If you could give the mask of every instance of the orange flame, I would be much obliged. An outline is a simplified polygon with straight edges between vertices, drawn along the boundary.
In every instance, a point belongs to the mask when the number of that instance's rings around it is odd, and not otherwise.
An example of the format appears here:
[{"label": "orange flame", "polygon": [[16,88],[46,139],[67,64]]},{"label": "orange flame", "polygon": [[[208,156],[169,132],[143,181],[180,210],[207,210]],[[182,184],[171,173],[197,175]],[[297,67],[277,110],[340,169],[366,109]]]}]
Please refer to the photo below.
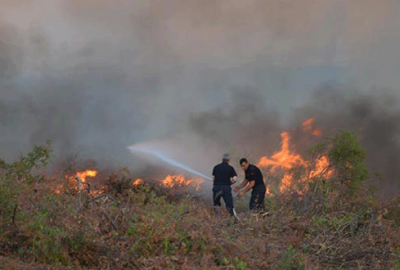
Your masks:
[{"label": "orange flame", "polygon": [[[314,167],[309,162],[305,161],[300,155],[290,148],[290,136],[288,132],[282,132],[281,135],[282,140],[281,145],[281,150],[275,153],[270,157],[262,157],[257,164],[260,167],[270,168],[270,173],[277,173],[277,169],[280,168],[283,172],[283,176],[279,185],[279,189],[281,193],[294,189],[297,194],[302,195],[304,192],[293,187],[294,183],[294,173],[292,169],[298,167],[304,167],[308,173],[297,179],[300,182],[304,182],[317,176],[323,175],[329,178],[334,173],[329,167],[329,161],[327,157],[323,156],[316,160]],[[304,131],[309,132],[313,135],[319,136],[323,133],[320,130],[312,128],[314,118],[307,118],[302,124]],[[270,194],[269,186],[266,192]]]},{"label": "orange flame", "polygon": [[137,179],[133,182],[134,187],[135,186],[137,186],[143,183],[143,180],[139,178]]},{"label": "orange flame", "polygon": [[325,156],[323,156],[316,160],[315,169],[310,172],[310,178],[316,177],[321,175],[325,175],[328,179],[331,175],[332,177],[333,172],[329,167],[329,161],[327,157]]},{"label": "orange flame", "polygon": [[176,186],[180,186],[189,184],[190,183],[186,183],[185,178],[183,175],[168,175],[162,182],[164,186],[171,188]]},{"label": "orange flame", "polygon": [[272,196],[273,195],[270,190],[270,187],[267,187],[266,190],[266,195],[268,196]]},{"label": "orange flame", "polygon": [[194,186],[196,189],[197,191],[200,187],[201,183],[203,183],[204,180],[198,178],[192,179],[184,179],[186,178],[182,175],[168,175],[163,181],[162,179],[162,184],[166,187],[171,188],[175,187],[190,186]]},{"label": "orange flame", "polygon": [[[71,187],[76,190],[80,189],[79,188],[79,184],[77,181],[76,177],[80,179],[81,183],[81,184],[85,184],[86,182],[86,178],[89,177],[93,177],[97,176],[98,172],[95,170],[84,170],[86,171],[78,172],[74,175],[66,175],[65,177],[69,180],[69,184],[73,186]],[[59,194],[63,188],[65,186],[61,185],[57,185],[54,190],[55,193]],[[96,190],[91,190],[88,192],[92,195],[95,195],[99,193],[102,193],[102,191]],[[87,185],[88,184],[84,185],[87,186]],[[83,188],[82,186],[80,187]]]},{"label": "orange flame", "polygon": [[313,129],[314,118],[307,118],[302,124],[302,126],[304,131],[309,133],[315,136],[321,136],[322,134],[322,132],[318,129]]},{"label": "orange flame", "polygon": [[287,132],[282,132],[281,135],[282,140],[281,147],[281,151],[274,153],[271,158],[266,157],[262,157],[259,162],[257,166],[266,167],[272,166],[271,172],[275,172],[278,167],[286,169],[290,169],[297,165],[305,165],[305,162],[300,155],[291,152],[289,148],[290,137]]},{"label": "orange flame", "polygon": [[[94,177],[96,176],[98,172],[94,170],[86,170],[82,172],[77,172],[76,174],[82,182],[83,183],[87,182],[86,181],[86,177]],[[71,181],[75,181],[74,176],[70,176],[69,178]]]}]

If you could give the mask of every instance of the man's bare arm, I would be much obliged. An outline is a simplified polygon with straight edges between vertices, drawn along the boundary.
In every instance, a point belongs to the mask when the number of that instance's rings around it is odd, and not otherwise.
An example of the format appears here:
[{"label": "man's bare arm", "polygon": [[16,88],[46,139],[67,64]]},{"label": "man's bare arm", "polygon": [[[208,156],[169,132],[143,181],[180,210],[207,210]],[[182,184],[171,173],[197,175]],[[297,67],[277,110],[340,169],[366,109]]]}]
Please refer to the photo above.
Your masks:
[{"label": "man's bare arm", "polygon": [[237,176],[233,176],[235,177],[232,177],[231,184],[235,184],[237,181]]},{"label": "man's bare arm", "polygon": [[243,192],[243,193],[247,193],[249,191],[254,187],[255,183],[254,179],[253,181],[248,181],[249,183],[246,188]]},{"label": "man's bare arm", "polygon": [[248,182],[245,178],[237,187],[236,186],[234,190],[236,191],[236,192],[243,188],[243,187],[247,185]]},{"label": "man's bare arm", "polygon": [[254,187],[255,183],[254,179],[253,181],[248,181],[249,183],[246,188],[243,192],[239,192],[238,195],[239,198],[242,197],[249,191]]}]

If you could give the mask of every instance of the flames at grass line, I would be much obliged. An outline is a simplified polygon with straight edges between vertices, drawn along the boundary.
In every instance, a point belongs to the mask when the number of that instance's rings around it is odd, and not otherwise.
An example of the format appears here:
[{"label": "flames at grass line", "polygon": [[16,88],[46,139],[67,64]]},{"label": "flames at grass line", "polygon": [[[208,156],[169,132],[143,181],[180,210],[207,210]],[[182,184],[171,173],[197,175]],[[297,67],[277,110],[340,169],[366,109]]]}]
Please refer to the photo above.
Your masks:
[{"label": "flames at grass line", "polygon": [[[78,172],[74,175],[67,175],[65,176],[71,189],[79,192],[85,189],[91,195],[97,195],[103,192],[104,188],[97,189],[89,189],[90,185],[87,181],[87,177],[93,178],[97,176],[98,172],[95,170],[86,170],[81,172]],[[197,192],[200,188],[200,185],[205,181],[199,178],[186,179],[184,175],[168,175],[160,182],[162,186],[167,188],[186,187],[194,187]],[[132,182],[132,186],[138,186],[143,184],[145,180],[138,178]],[[60,193],[64,186],[65,185],[58,185],[55,189],[55,193]]]},{"label": "flames at grass line", "polygon": [[[78,172],[74,175],[68,175],[64,176],[68,179],[68,183],[71,188],[71,189],[79,191],[89,187],[89,186],[86,180],[87,177],[96,177],[98,173],[96,170],[91,170],[90,169],[80,172]],[[63,185],[57,185],[56,189],[55,190],[56,193],[60,193],[61,191],[64,187]],[[89,190],[89,194],[95,195],[102,192],[99,190]]]},{"label": "flames at grass line", "polygon": [[[313,162],[308,161],[304,159],[291,148],[290,141],[291,138],[289,132],[285,131],[280,134],[282,139],[281,144],[281,149],[269,157],[265,156],[260,158],[256,165],[264,171],[264,176],[269,175],[280,177],[281,179],[278,185],[279,193],[291,192],[302,196],[307,188],[306,184],[300,189],[295,185],[311,181],[315,177],[322,176],[328,179],[333,174],[333,170],[329,169],[329,161],[327,157],[323,156]],[[102,192],[102,188],[96,190],[90,189],[90,185],[87,181],[87,177],[94,178],[99,174],[96,170],[86,170],[72,175],[65,175],[68,180],[71,188],[79,192],[85,189],[92,195],[96,195]],[[194,187],[196,191],[200,189],[200,185],[205,181],[200,178],[187,178],[183,175],[168,175],[159,183],[166,188],[186,187]],[[313,136],[320,137],[323,133],[318,129],[314,128],[314,118],[308,118],[302,124],[302,130],[307,133]],[[272,190],[277,188],[266,181],[267,187],[266,195],[273,196]],[[138,178],[132,182],[132,186],[139,186],[146,182],[142,179]],[[306,172],[298,176],[295,175],[294,169],[300,167],[304,168]],[[58,185],[54,191],[59,194],[63,188],[63,185]]]}]

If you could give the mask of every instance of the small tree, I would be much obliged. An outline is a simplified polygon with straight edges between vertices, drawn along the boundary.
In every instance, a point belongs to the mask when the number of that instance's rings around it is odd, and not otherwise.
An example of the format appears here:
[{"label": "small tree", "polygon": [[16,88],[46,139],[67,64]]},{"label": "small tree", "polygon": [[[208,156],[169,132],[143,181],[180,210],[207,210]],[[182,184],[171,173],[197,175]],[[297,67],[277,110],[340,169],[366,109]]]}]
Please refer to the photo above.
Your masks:
[{"label": "small tree", "polygon": [[46,145],[40,146],[34,146],[33,150],[12,163],[8,164],[2,159],[0,159],[0,217],[0,221],[7,223],[10,222],[14,223],[15,214],[18,206],[21,194],[24,194],[28,189],[32,189],[32,184],[40,180],[40,177],[34,172],[37,170],[45,167],[50,159],[51,151],[50,142],[48,141]]},{"label": "small tree", "polygon": [[367,150],[361,147],[356,134],[350,131],[341,131],[332,139],[330,148],[328,155],[331,164],[335,170],[336,179],[340,181],[341,184],[345,184],[348,188],[351,194],[354,194],[364,180],[368,179],[368,169],[365,163],[365,159],[367,154]]},{"label": "small tree", "polygon": [[328,157],[329,164],[321,174],[313,178],[314,182],[311,182],[313,197],[318,195],[322,203],[322,207],[325,213],[330,206],[338,205],[336,201],[345,195],[353,196],[360,187],[362,182],[368,178],[368,169],[365,163],[365,159],[367,153],[365,149],[361,147],[356,133],[351,131],[345,131],[341,130],[333,137],[327,137],[324,141],[308,148],[312,158],[310,159],[315,160],[323,156]]}]

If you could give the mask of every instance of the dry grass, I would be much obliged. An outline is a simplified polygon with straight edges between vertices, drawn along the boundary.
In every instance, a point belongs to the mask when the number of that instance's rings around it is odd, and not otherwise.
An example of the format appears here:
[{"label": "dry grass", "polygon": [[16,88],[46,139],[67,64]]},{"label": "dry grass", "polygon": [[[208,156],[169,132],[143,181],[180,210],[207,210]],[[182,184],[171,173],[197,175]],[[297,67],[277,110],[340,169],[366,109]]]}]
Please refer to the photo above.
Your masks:
[{"label": "dry grass", "polygon": [[56,194],[53,187],[54,179],[45,179],[35,193],[35,184],[24,188],[20,195],[16,213],[2,220],[0,239],[0,268],[5,269],[397,269],[400,262],[398,248],[400,244],[399,224],[390,214],[398,209],[386,207],[384,212],[369,202],[348,198],[343,202],[334,194],[325,201],[326,208],[321,208],[321,197],[316,193],[307,194],[300,200],[295,196],[281,196],[267,199],[266,203],[269,213],[252,213],[244,211],[239,212],[240,222],[228,216],[223,210],[218,218],[208,202],[187,193],[185,187],[166,189],[156,182],[148,181],[138,187],[131,184],[136,179],[125,170],[103,174],[99,183],[103,193],[94,195],[85,189],[80,193],[70,187]]}]

